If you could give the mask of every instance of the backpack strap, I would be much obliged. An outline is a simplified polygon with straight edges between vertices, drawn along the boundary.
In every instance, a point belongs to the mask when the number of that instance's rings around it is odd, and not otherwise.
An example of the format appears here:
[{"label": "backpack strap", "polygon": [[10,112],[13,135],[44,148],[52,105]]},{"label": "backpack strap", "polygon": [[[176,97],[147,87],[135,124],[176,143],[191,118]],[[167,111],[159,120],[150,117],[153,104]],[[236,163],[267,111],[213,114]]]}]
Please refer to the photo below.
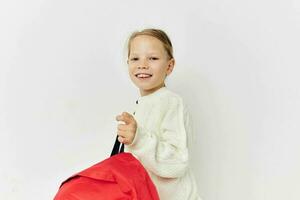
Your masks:
[{"label": "backpack strap", "polygon": [[124,145],[123,142],[120,149],[120,142],[118,140],[118,136],[116,136],[115,144],[114,145],[110,156],[116,155],[116,154],[124,152]]}]

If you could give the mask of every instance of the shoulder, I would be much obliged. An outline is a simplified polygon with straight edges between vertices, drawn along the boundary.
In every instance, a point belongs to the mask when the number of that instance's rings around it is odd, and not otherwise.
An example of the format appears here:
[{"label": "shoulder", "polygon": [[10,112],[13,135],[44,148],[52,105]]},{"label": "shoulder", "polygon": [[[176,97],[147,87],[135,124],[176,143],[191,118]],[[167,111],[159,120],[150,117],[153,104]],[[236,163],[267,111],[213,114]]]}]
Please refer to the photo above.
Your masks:
[{"label": "shoulder", "polygon": [[179,108],[185,111],[187,107],[187,105],[183,97],[177,93],[172,90],[168,89],[167,89],[165,93],[161,96],[160,100],[165,106],[169,108],[172,107]]}]

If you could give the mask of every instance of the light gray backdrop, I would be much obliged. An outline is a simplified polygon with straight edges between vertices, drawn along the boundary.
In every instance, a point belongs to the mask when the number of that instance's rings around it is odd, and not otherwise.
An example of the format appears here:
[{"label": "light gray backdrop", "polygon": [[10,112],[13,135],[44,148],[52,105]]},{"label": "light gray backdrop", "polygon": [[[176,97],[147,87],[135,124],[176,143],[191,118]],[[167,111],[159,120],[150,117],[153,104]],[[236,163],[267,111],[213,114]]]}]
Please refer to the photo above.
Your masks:
[{"label": "light gray backdrop", "polygon": [[135,30],[150,27],[163,28],[173,40],[176,62],[175,69],[167,81],[167,87],[182,95],[189,106],[193,118],[196,147],[192,156],[201,195],[204,200],[300,200],[299,112],[300,114],[299,68],[300,38],[300,2],[295,0],[254,0],[250,1],[238,0],[223,1],[219,0],[184,1],[119,1],[37,0],[21,1],[12,0],[0,2],[0,189],[0,199],[11,200],[52,199],[62,181],[70,175],[106,158],[109,154],[115,137],[117,123],[114,117],[124,111],[131,112],[139,92],[131,82],[127,73],[124,54],[125,42],[130,33]]}]

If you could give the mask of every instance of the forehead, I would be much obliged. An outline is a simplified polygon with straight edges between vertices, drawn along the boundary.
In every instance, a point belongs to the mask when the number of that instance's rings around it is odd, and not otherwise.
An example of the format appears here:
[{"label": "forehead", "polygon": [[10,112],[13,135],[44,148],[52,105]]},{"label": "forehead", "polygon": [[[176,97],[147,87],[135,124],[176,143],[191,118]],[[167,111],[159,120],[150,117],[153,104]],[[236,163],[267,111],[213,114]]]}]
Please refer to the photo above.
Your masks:
[{"label": "forehead", "polygon": [[163,53],[164,51],[164,47],[162,42],[158,39],[152,36],[144,35],[141,35],[137,36],[131,41],[130,46],[131,52],[132,54],[137,53],[143,51],[143,52],[147,51],[147,53]]}]

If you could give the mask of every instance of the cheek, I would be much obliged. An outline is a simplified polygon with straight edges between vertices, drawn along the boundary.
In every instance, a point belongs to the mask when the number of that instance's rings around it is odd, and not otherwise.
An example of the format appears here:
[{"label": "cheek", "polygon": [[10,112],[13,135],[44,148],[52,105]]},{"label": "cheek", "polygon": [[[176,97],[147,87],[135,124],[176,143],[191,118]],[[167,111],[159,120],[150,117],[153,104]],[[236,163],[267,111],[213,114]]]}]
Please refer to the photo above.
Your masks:
[{"label": "cheek", "polygon": [[130,66],[128,68],[129,77],[130,75],[131,79],[134,79],[135,77],[134,73],[135,75],[135,72],[134,67]]},{"label": "cheek", "polygon": [[156,74],[158,74],[162,76],[164,76],[166,73],[167,69],[166,65],[162,65],[164,64],[157,66],[155,69]]},{"label": "cheek", "polygon": [[131,73],[135,72],[134,71],[134,67],[131,65],[128,66],[128,71]]}]

